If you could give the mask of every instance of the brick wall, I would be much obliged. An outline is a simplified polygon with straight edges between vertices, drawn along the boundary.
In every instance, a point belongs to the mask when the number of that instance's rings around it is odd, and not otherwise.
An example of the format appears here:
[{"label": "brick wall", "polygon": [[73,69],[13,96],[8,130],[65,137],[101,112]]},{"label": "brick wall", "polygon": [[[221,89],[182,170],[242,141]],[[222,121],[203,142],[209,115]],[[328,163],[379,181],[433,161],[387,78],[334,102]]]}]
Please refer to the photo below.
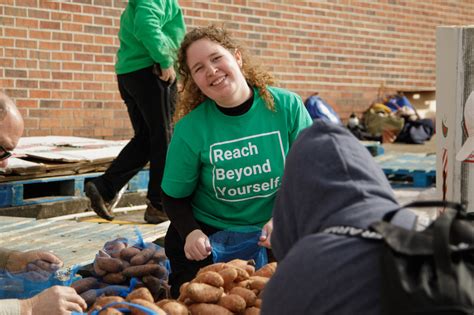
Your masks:
[{"label": "brick wall", "polygon": [[[317,91],[337,109],[341,116],[346,117],[353,111],[361,112],[376,96],[380,83],[393,90],[435,90],[435,37],[436,25],[471,25],[474,14],[474,2],[470,0],[435,0],[429,1],[407,0],[367,0],[301,1],[291,0],[255,1],[245,0],[181,1],[189,28],[210,23],[225,23],[278,78],[281,86],[299,93],[303,99]],[[25,136],[50,135],[68,135],[115,139],[128,138],[131,134],[127,113],[117,91],[113,65],[118,42],[117,37],[119,18],[126,2],[121,0],[0,0],[0,89],[6,91],[16,102],[25,117]]]}]

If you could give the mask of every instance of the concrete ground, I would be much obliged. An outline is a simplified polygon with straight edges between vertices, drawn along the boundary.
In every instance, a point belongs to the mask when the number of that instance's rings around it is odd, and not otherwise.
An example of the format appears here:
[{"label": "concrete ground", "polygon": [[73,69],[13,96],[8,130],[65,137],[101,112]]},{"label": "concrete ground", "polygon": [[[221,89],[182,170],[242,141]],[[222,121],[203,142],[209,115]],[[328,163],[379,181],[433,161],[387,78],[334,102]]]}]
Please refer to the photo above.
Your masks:
[{"label": "concrete ground", "polygon": [[[439,198],[436,193],[436,187],[419,188],[411,188],[407,187],[394,189],[395,196],[400,204],[404,205],[410,202],[418,200],[438,200]],[[417,153],[436,154],[436,134],[430,140],[421,145],[415,144],[406,144],[400,143],[382,144],[386,153]],[[423,210],[417,210],[417,213],[427,215],[433,219],[437,214],[437,209],[425,209]]]}]

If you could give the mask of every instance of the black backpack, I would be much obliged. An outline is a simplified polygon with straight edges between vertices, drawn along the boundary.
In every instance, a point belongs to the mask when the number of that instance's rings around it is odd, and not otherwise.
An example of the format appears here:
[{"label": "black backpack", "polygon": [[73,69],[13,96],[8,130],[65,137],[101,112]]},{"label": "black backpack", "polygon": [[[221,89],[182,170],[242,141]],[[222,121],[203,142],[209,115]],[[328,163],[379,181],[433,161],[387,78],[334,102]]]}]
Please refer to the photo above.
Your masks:
[{"label": "black backpack", "polygon": [[366,239],[385,242],[381,254],[382,286],[382,314],[396,315],[417,314],[428,314],[432,315],[441,314],[474,314],[474,220],[461,204],[448,202],[418,201],[404,207],[442,207],[446,210],[423,231],[408,230],[390,223],[390,216],[371,225],[370,230],[357,229],[350,227],[332,227],[324,230],[328,233],[351,236],[356,236]]}]

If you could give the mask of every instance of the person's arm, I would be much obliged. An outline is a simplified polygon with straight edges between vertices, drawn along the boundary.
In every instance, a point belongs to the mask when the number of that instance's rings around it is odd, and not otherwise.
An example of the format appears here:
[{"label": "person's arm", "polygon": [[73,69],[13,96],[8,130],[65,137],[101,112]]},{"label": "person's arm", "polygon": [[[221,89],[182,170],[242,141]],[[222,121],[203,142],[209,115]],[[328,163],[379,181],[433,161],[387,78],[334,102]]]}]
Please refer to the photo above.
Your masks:
[{"label": "person's arm", "polygon": [[68,315],[73,311],[81,313],[87,309],[87,305],[81,296],[77,294],[73,288],[64,286],[53,286],[29,299],[22,300],[18,301],[20,302],[21,315],[48,315],[52,314],[63,315]]},{"label": "person's arm", "polygon": [[21,314],[20,305],[20,300],[16,299],[4,299],[0,300],[0,315],[19,315]]},{"label": "person's arm", "polygon": [[162,191],[162,200],[164,209],[168,216],[172,225],[174,226],[183,240],[185,240],[184,252],[188,260],[202,260],[209,256],[211,252],[211,246],[208,238],[202,230],[197,222],[194,218],[192,210],[191,201],[192,197],[190,196],[183,198],[173,198]]},{"label": "person's arm", "polygon": [[154,1],[137,1],[135,9],[135,35],[143,44],[148,51],[152,59],[159,64],[164,71],[173,65],[173,56],[185,34],[185,25],[181,10],[176,1],[167,1],[163,7]]},{"label": "person's arm", "polygon": [[45,290],[29,299],[24,299],[20,300],[16,299],[10,299],[0,300],[0,315],[48,315],[52,314],[59,315],[68,315],[73,311],[81,313],[85,311],[87,307],[86,302],[76,292],[73,288],[64,286],[55,286]]},{"label": "person's arm", "polygon": [[163,192],[162,193],[162,199],[163,207],[170,221],[178,232],[182,239],[185,240],[188,234],[196,229],[200,229],[199,225],[195,219],[192,210],[191,201],[192,197],[191,196],[183,198],[175,198],[170,196]]}]

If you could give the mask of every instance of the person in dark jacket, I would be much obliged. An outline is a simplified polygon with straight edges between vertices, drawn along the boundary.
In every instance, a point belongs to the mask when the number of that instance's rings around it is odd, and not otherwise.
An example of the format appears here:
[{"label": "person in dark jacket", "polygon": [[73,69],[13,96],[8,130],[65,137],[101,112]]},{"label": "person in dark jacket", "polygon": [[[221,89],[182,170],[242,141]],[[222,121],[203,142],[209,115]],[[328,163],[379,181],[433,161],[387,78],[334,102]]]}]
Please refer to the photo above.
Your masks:
[{"label": "person in dark jacket", "polygon": [[[278,262],[277,270],[267,285],[263,294],[262,314],[380,314],[380,272],[378,256],[381,243],[360,238],[330,234],[323,231],[327,228],[337,226],[350,226],[367,229],[371,223],[380,220],[389,212],[398,210],[400,207],[384,174],[365,147],[345,128],[329,122],[318,121],[302,132],[290,151],[287,161],[281,187],[276,199],[273,216],[274,228],[271,241],[273,253]],[[400,222],[408,228],[412,228],[416,221],[416,216],[408,210],[396,212],[401,214]]]}]

